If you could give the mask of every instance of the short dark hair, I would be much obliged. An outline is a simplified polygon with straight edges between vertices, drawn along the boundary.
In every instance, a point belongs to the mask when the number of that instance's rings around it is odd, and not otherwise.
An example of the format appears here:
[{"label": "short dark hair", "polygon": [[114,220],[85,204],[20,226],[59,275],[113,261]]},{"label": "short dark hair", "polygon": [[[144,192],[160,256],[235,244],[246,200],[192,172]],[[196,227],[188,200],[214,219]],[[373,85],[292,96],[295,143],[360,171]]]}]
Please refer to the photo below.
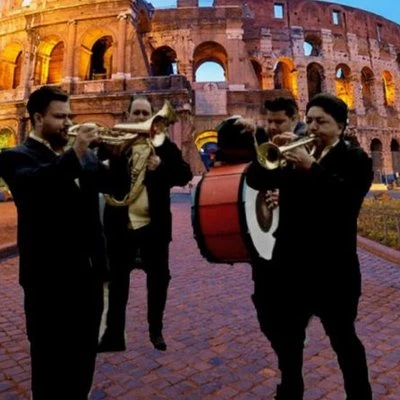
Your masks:
[{"label": "short dark hair", "polygon": [[346,104],[343,100],[338,97],[328,93],[319,93],[312,98],[307,104],[306,109],[306,115],[311,107],[318,107],[322,108],[325,112],[333,117],[337,123],[341,123],[344,125],[343,130],[346,127],[348,119],[348,108]]},{"label": "short dark hair", "polygon": [[69,98],[68,94],[59,88],[54,86],[42,86],[42,87],[33,92],[30,96],[27,104],[27,108],[32,125],[34,125],[34,114],[36,113],[45,114],[49,105],[53,101],[58,101],[67,102]]},{"label": "short dark hair", "polygon": [[281,96],[282,97],[277,97],[272,99],[266,100],[264,104],[265,109],[272,112],[285,111],[285,112],[288,117],[292,117],[297,114],[298,114],[299,110],[296,102],[293,98],[289,97],[285,97]]}]

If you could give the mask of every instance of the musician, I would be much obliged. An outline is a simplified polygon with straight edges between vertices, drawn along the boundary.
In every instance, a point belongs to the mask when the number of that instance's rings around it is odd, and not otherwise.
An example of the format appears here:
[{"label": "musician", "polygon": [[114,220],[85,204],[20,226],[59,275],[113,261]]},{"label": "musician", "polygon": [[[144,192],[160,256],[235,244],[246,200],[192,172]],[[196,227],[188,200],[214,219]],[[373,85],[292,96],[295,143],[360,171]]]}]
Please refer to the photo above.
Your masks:
[{"label": "musician", "polygon": [[0,174],[10,187],[18,212],[18,245],[20,258],[19,281],[23,289],[27,335],[30,343],[32,399],[87,400],[94,373],[97,343],[102,307],[102,287],[106,264],[104,241],[98,210],[98,191],[107,189],[99,184],[107,180],[107,172],[88,147],[99,139],[94,128],[83,127],[78,130],[75,142],[71,148],[66,148],[68,128],[72,125],[70,104],[67,94],[54,86],[44,86],[30,94],[27,106],[32,126],[32,130],[24,144],[0,153]]},{"label": "musician", "polygon": [[[189,165],[183,160],[181,152],[169,138],[163,127],[156,127],[154,132],[150,132],[151,146],[147,144],[148,138],[139,139],[122,154],[110,157],[110,166],[115,182],[111,197],[106,197],[104,220],[111,274],[109,286],[108,307],[106,322],[106,329],[102,337],[98,348],[98,352],[115,351],[122,351],[126,349],[125,336],[125,316],[129,293],[130,273],[139,261],[147,276],[147,293],[149,333],[150,340],[156,349],[165,351],[167,346],[162,333],[163,325],[163,316],[167,298],[167,292],[170,279],[169,260],[169,243],[171,239],[172,220],[170,206],[170,188],[174,186],[184,186],[193,178]],[[152,116],[152,104],[144,97],[138,97],[131,104],[127,121],[136,123],[145,121]],[[135,176],[132,180],[132,172]]]},{"label": "musician", "polygon": [[[302,362],[305,333],[310,318],[315,315],[319,317],[338,359],[343,375],[347,399],[371,400],[372,396],[369,382],[365,351],[355,331],[355,322],[361,289],[361,278],[356,246],[357,218],[364,197],[368,191],[373,177],[371,160],[361,148],[348,146],[343,138],[348,116],[347,106],[341,99],[329,94],[319,94],[310,100],[306,107],[306,120],[308,133],[316,136],[315,144],[316,150],[313,156],[301,145],[286,154],[288,166],[272,170],[267,170],[254,161],[248,170],[247,183],[258,191],[278,187],[280,191],[280,218],[272,260],[262,280],[256,280],[253,299],[256,306],[261,329],[268,339],[277,355],[282,382],[278,387],[276,399],[303,400],[304,385],[302,374]],[[282,145],[295,139],[293,133],[284,133],[274,137],[275,144]]]}]

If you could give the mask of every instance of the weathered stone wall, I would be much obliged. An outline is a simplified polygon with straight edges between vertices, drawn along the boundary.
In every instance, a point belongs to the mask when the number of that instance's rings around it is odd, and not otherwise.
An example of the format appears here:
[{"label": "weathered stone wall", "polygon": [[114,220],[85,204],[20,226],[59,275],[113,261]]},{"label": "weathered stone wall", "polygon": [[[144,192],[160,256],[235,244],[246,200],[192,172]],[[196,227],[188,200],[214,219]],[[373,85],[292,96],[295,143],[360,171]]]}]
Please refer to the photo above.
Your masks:
[{"label": "weathered stone wall", "polygon": [[[276,95],[278,90],[290,91],[298,102],[302,116],[311,94],[319,90],[335,93],[346,101],[350,109],[350,131],[355,133],[363,148],[374,157],[374,168],[389,179],[398,168],[400,133],[399,127],[400,59],[400,26],[377,15],[339,4],[305,0],[285,0],[278,3],[283,5],[283,18],[274,17],[274,0],[214,0],[214,7],[199,7],[199,0],[177,0],[178,8],[155,10],[142,0],[90,0],[32,0],[30,6],[22,9],[15,1],[3,0],[0,8],[0,128],[7,127],[21,140],[29,126],[24,106],[31,91],[52,79],[70,94],[76,122],[93,121],[108,127],[121,121],[133,94],[149,95],[157,110],[167,98],[185,118],[171,129],[171,135],[182,148],[195,173],[201,172],[202,167],[193,145],[196,135],[207,129],[213,129],[227,116],[239,114],[255,118],[261,125],[264,121],[263,103],[268,96]],[[226,82],[195,82],[196,69],[206,61],[217,62],[225,72]],[[176,61],[178,74],[154,76],[160,57],[155,57],[158,51]],[[92,74],[94,48],[101,40],[108,44],[104,56],[104,72]],[[313,46],[311,54],[307,56],[304,49],[305,41]],[[187,117],[188,105],[192,111],[192,118]],[[338,23],[334,23],[333,12],[339,17]]]}]

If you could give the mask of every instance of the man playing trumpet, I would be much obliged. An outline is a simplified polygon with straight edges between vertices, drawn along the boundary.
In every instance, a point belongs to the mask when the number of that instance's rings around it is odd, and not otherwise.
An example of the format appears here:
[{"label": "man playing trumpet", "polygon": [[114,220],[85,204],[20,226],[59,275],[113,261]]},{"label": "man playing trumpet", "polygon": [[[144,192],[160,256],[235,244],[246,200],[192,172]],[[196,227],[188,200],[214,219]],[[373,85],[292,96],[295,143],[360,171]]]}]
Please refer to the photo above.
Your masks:
[{"label": "man playing trumpet", "polygon": [[[111,196],[106,196],[104,223],[110,266],[110,279],[108,291],[108,306],[105,331],[98,347],[99,352],[126,350],[125,335],[126,310],[129,294],[130,272],[139,262],[147,277],[147,291],[149,334],[150,340],[156,349],[165,351],[167,347],[162,333],[164,312],[170,278],[169,261],[169,242],[171,241],[172,221],[170,206],[170,189],[174,186],[184,186],[193,178],[189,165],[184,161],[180,150],[168,137],[165,131],[165,124],[162,120],[154,122],[147,136],[141,135],[134,141],[121,146],[120,154],[114,150],[110,152],[110,170],[114,178],[114,185]],[[128,122],[143,123],[152,116],[152,106],[145,96],[134,99],[127,114]]]},{"label": "man playing trumpet", "polygon": [[72,124],[69,97],[65,92],[54,86],[44,86],[30,94],[27,106],[32,128],[25,142],[0,154],[0,173],[11,189],[18,213],[19,282],[23,288],[27,335],[30,343],[32,400],[87,400],[93,379],[103,298],[102,290],[106,267],[105,244],[99,215],[98,192],[106,190],[108,172],[89,147],[99,140],[96,128],[82,126],[77,130],[75,143],[68,148],[68,131]]},{"label": "man playing trumpet", "polygon": [[[361,293],[361,278],[359,262],[357,256],[357,218],[364,197],[368,191],[373,177],[371,160],[361,148],[349,146],[343,138],[348,116],[347,106],[342,100],[332,95],[324,93],[316,96],[309,101],[306,108],[306,121],[309,134],[315,136],[315,152],[313,156],[301,145],[283,154],[288,165],[270,171],[255,160],[248,169],[247,178],[248,185],[258,190],[265,190],[276,187],[280,189],[280,221],[276,234],[276,242],[270,264],[264,273],[264,279],[259,281],[253,299],[256,306],[261,329],[268,339],[277,355],[282,378],[275,399],[284,400],[302,400],[304,389],[302,369],[305,334],[309,320],[314,315],[319,317],[338,359],[343,375],[347,399],[371,400],[372,396],[364,347],[357,336],[354,325]],[[296,138],[292,133],[286,132],[272,139],[278,145],[285,145]]]}]

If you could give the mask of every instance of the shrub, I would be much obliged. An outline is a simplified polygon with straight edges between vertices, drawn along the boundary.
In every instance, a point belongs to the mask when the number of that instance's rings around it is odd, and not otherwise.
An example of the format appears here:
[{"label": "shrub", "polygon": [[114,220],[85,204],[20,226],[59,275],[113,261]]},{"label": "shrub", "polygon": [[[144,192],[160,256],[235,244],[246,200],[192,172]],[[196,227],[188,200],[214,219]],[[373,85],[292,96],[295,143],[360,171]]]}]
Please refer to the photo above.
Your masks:
[{"label": "shrub", "polygon": [[400,200],[391,198],[388,193],[375,194],[374,197],[365,199],[360,214],[358,224],[358,233],[363,236],[395,249],[400,250]]}]

